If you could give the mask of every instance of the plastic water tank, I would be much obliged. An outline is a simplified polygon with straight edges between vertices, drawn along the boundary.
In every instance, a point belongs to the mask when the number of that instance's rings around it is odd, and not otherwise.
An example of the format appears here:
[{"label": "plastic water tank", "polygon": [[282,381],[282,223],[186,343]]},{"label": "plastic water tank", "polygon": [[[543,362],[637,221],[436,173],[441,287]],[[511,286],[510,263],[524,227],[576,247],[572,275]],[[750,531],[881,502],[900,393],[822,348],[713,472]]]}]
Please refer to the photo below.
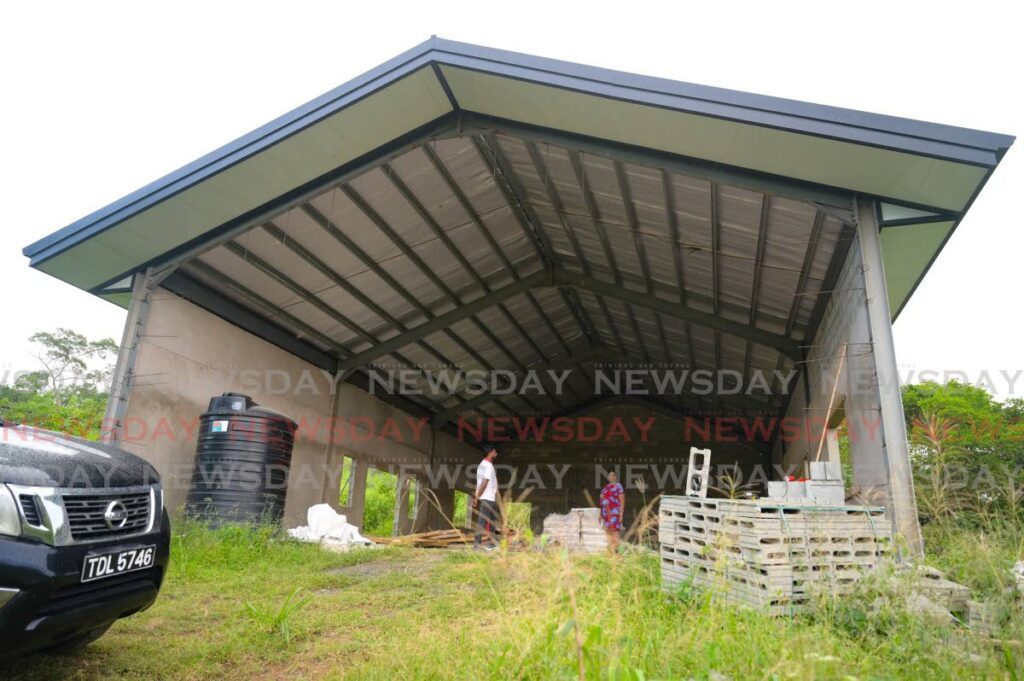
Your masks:
[{"label": "plastic water tank", "polygon": [[211,399],[207,411],[201,415],[195,464],[186,503],[186,514],[214,525],[238,523],[278,523],[283,516],[296,424],[291,418],[273,410],[259,406],[248,396],[235,393],[226,393]]}]

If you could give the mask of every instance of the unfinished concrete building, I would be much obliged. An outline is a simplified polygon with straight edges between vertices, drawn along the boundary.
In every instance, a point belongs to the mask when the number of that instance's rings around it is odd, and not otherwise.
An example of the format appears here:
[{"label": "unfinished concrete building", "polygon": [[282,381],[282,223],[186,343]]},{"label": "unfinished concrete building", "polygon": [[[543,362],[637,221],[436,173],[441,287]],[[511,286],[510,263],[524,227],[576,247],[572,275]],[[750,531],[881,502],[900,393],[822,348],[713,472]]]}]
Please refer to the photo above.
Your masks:
[{"label": "unfinished concrete building", "polygon": [[[394,469],[422,491],[415,517],[396,509],[402,530],[441,524],[470,476],[436,474],[437,467],[476,463],[479,439],[506,443],[501,461],[511,497],[531,502],[535,521],[596,497],[604,470],[619,467],[633,507],[663,491],[678,492],[690,445],[710,446],[716,466],[736,465],[744,479],[801,470],[807,460],[839,457],[837,431],[845,422],[850,444],[849,498],[881,503],[913,550],[920,542],[891,325],[1012,142],[1006,136],[641,76],[433,39],[24,249],[34,267],[128,309],[108,414],[108,437],[153,462],[163,474],[171,508],[183,502],[196,446],[195,422],[212,395],[240,391],[300,422],[286,506],[288,524],[301,523],[307,506],[323,501],[339,506],[337,462],[349,456],[357,471],[344,510],[358,525],[367,468]],[[467,381],[438,388],[431,375],[444,367],[499,376],[486,390]],[[521,430],[526,418],[559,420],[559,436]],[[521,389],[532,371],[544,388]],[[560,385],[549,369],[569,371]]]}]

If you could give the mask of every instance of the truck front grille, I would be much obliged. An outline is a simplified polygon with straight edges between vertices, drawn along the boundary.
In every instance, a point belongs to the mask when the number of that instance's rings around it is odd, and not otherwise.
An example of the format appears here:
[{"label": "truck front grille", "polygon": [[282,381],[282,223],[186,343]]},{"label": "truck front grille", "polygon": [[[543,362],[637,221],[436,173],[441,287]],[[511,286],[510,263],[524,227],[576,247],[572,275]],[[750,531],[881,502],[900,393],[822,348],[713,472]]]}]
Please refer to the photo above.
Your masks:
[{"label": "truck front grille", "polygon": [[[103,493],[83,495],[64,495],[62,499],[66,512],[72,538],[76,541],[90,540],[111,537],[116,537],[144,532],[149,526],[151,514],[151,494],[147,491],[134,493]],[[111,528],[105,517],[105,513],[113,502],[121,502],[126,513],[126,519],[123,525],[117,522]]]}]

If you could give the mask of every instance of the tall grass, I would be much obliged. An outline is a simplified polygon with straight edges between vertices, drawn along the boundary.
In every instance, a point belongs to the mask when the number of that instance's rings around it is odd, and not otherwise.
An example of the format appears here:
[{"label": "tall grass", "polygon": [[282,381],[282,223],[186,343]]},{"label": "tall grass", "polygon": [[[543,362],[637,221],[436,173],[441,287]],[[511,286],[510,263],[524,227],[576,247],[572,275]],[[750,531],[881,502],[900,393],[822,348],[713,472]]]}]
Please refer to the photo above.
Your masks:
[{"label": "tall grass", "polygon": [[117,624],[110,633],[79,656],[59,661],[40,656],[0,671],[0,678],[158,678],[223,679],[275,678],[634,679],[788,679],[1024,679],[1024,659],[1019,643],[1024,636],[1020,603],[1007,592],[1009,566],[1022,557],[1020,528],[999,515],[980,532],[955,514],[946,521],[926,525],[930,561],[1002,608],[998,630],[985,636],[954,623],[941,624],[907,606],[904,592],[913,585],[884,575],[865,581],[854,596],[822,601],[811,613],[777,618],[729,605],[684,584],[671,593],[662,590],[658,554],[635,547],[616,557],[569,555],[557,549],[481,552],[385,548],[338,554],[286,540],[278,531],[264,527],[209,529],[191,522],[176,525],[171,564],[161,597],[152,609]]}]

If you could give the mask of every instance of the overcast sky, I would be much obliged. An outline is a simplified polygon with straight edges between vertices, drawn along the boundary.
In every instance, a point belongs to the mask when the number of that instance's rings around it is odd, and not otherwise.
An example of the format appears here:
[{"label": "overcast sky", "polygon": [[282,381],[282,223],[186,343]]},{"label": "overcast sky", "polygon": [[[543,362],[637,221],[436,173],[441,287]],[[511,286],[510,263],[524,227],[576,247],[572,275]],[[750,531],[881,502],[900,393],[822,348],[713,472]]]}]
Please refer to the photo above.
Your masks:
[{"label": "overcast sky", "polygon": [[[946,12],[940,3],[709,3],[542,3],[466,4],[332,3],[90,2],[5,3],[0,11],[0,93],[0,186],[3,192],[0,267],[6,292],[0,336],[0,372],[34,368],[27,339],[34,331],[66,326],[94,337],[120,338],[125,311],[29,268],[22,247],[363,72],[435,34],[446,38],[639,73],[1015,135],[1024,133],[1024,88],[1020,87],[1021,27],[1002,3],[956,3]],[[997,393],[1005,398],[1012,385],[998,373],[1024,370],[1021,273],[1024,242],[1018,200],[1024,187],[1024,149],[1012,148],[896,323],[896,351],[904,371],[964,371],[974,382],[990,371]],[[1024,397],[1024,378],[1012,388]]]}]

